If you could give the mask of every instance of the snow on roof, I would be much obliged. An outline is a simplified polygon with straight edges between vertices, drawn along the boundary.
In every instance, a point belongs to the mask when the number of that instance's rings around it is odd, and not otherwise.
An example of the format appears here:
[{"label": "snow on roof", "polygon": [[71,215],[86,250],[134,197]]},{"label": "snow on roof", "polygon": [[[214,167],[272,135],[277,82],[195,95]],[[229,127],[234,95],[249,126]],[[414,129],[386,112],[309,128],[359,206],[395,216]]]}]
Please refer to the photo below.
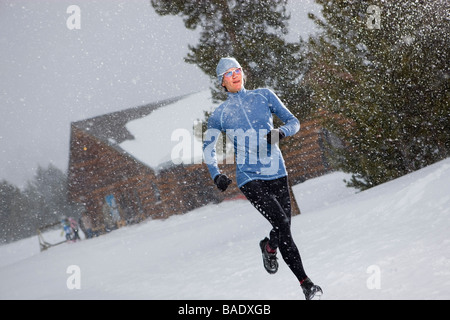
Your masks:
[{"label": "snow on roof", "polygon": [[122,141],[119,146],[128,153],[138,160],[155,170],[157,170],[169,164],[178,164],[183,163],[187,164],[196,163],[201,163],[202,155],[202,143],[200,137],[194,135],[194,127],[196,132],[201,132],[201,121],[204,121],[205,111],[210,112],[219,105],[213,102],[210,91],[208,90],[187,96],[187,97],[158,109],[147,116],[128,122],[126,125],[127,130],[134,136],[134,139]]}]

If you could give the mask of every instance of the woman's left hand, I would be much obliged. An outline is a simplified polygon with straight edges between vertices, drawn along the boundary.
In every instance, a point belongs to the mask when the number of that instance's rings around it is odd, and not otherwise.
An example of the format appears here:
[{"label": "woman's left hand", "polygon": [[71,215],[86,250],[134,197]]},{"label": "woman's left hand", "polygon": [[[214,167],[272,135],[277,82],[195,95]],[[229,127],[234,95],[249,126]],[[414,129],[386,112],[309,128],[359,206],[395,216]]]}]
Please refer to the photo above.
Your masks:
[{"label": "woman's left hand", "polygon": [[[273,129],[266,135],[266,139],[269,144],[273,144],[277,143],[284,138],[285,138],[285,133],[281,130],[277,129]],[[272,137],[274,138],[272,141]]]}]

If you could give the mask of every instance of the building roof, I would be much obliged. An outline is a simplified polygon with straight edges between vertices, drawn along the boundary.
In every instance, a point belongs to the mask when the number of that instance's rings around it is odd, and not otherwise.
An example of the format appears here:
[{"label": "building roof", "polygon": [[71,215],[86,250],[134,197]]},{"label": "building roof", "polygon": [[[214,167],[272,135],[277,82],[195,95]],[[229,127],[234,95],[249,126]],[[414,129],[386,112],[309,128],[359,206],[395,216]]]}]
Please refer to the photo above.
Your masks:
[{"label": "building roof", "polygon": [[134,139],[134,136],[130,133],[126,127],[126,124],[131,121],[147,116],[159,108],[168,105],[186,97],[187,96],[182,96],[173,98],[127,109],[98,116],[75,122],[72,123],[72,125],[83,131],[88,133],[98,139],[109,144],[117,145],[125,141]]},{"label": "building roof", "polygon": [[[151,103],[147,105],[131,108],[75,122],[72,125],[121,152],[126,153],[142,163],[155,170],[165,166],[172,160],[172,150],[179,140],[172,141],[174,132],[183,129],[192,133],[193,127],[195,122],[204,118],[205,111],[211,111],[215,105],[212,101],[210,90]],[[194,148],[199,149],[200,144],[193,139]],[[200,153],[194,151],[194,156]]]}]

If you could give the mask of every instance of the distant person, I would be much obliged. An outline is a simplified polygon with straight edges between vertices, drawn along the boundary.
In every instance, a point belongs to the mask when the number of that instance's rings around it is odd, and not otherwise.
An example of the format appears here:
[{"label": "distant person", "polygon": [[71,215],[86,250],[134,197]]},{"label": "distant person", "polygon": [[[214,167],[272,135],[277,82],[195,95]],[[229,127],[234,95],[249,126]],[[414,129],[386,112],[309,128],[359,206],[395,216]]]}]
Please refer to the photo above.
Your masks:
[{"label": "distant person", "polygon": [[[228,57],[220,60],[217,66],[216,71],[219,83],[228,94],[227,100],[214,110],[208,121],[208,129],[203,147],[206,162],[213,181],[220,191],[225,191],[232,182],[226,175],[221,173],[217,164],[215,148],[219,132],[225,133],[234,144],[234,150],[236,162],[236,174],[237,184],[241,191],[252,204],[272,225],[269,238],[265,238],[260,241],[264,267],[268,273],[273,274],[278,271],[277,249],[279,249],[284,260],[297,278],[307,300],[311,299],[322,294],[322,289],[313,283],[305,273],[299,251],[293,239],[291,232],[291,201],[288,184],[287,173],[281,152],[277,144],[279,140],[299,132],[300,124],[297,118],[290,112],[273,92],[268,89],[245,90],[244,85],[243,69],[236,59]],[[272,114],[277,115],[285,124],[279,128],[274,128]]]},{"label": "distant person", "polygon": [[73,233],[73,237],[72,239],[73,241],[80,240],[82,240],[81,239],[78,233],[78,224],[74,218],[70,217],[68,219]]},{"label": "distant person", "polygon": [[64,234],[65,232],[65,237],[67,241],[71,241],[72,239],[72,229],[70,225],[69,219],[66,217],[62,217],[61,222],[63,229]]}]

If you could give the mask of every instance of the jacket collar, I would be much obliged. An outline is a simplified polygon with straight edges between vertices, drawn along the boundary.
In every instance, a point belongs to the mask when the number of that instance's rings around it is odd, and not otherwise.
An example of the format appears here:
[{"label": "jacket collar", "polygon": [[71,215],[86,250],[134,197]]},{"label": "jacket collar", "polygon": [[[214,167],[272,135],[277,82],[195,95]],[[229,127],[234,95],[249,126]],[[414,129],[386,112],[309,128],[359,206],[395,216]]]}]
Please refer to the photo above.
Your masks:
[{"label": "jacket collar", "polygon": [[232,98],[241,97],[245,95],[247,91],[243,86],[242,89],[239,91],[235,93],[228,92],[227,95],[228,93],[228,98]]}]

